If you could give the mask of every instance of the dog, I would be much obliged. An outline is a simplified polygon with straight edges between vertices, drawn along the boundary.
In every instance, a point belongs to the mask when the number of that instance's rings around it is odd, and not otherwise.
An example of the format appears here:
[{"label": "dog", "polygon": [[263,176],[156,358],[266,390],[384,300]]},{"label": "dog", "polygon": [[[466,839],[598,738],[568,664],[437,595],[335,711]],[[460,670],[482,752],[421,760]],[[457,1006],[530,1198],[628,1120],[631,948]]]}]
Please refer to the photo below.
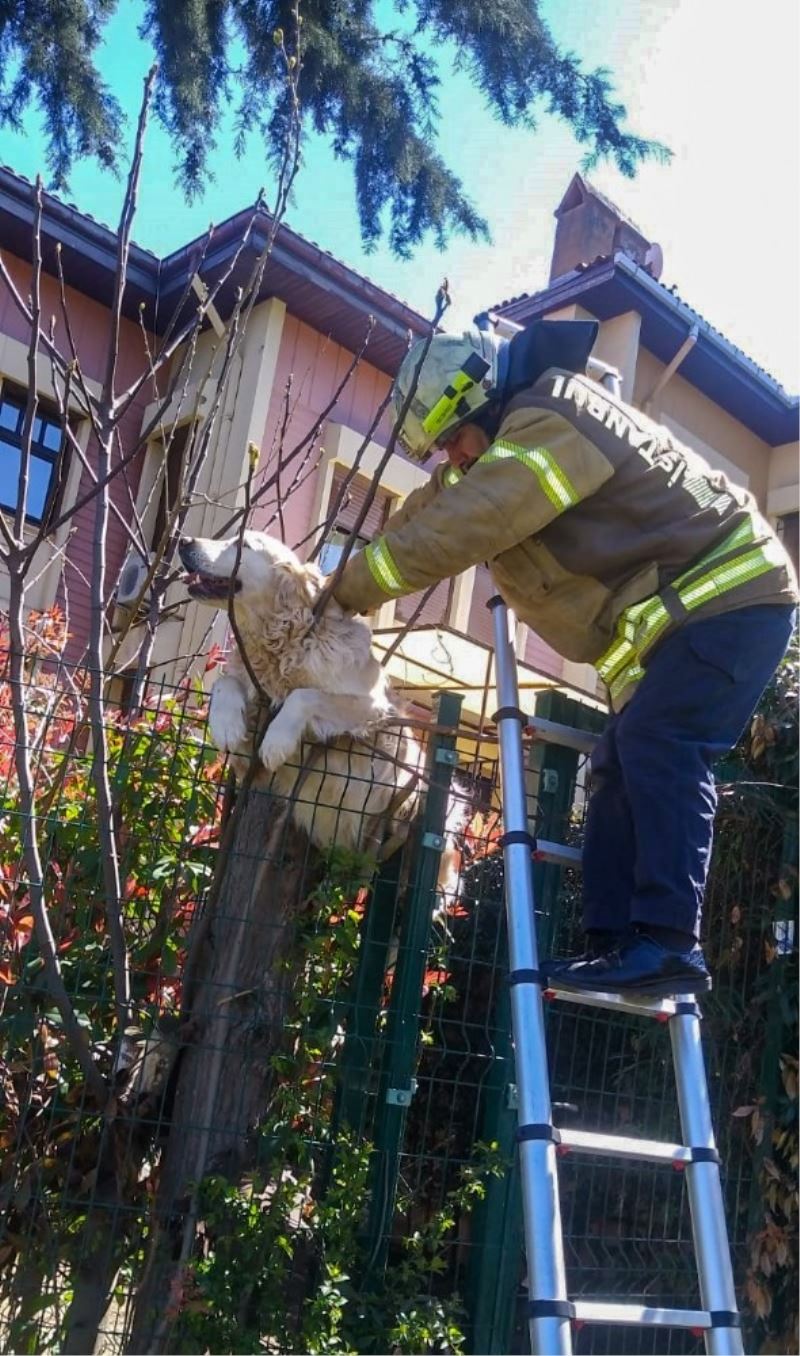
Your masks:
[{"label": "dog", "polygon": [[[312,611],[326,583],[318,567],[301,562],[293,551],[266,533],[246,530],[241,539],[181,538],[178,552],[188,575],[186,585],[190,598],[226,610],[232,600],[234,621],[248,662],[235,649],[211,691],[209,719],[210,736],[219,751],[232,755],[234,770],[240,776],[252,752],[260,696],[247,669],[251,670],[274,713],[257,751],[277,795],[294,799],[294,820],[317,847],[336,845],[372,852],[381,836],[395,836],[417,808],[415,790],[422,764],[422,751],[397,718],[401,715],[383,669],[372,652],[368,623],[348,614],[330,597],[316,622]],[[301,744],[312,744],[301,761]]]}]

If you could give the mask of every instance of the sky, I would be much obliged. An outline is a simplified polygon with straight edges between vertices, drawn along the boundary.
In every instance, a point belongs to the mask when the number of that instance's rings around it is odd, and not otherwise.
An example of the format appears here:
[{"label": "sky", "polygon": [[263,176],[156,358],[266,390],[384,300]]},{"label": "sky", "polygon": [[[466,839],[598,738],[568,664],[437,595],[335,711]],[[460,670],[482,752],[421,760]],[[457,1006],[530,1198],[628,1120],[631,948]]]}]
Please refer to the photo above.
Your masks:
[{"label": "sky", "polygon": [[[592,171],[591,180],[664,251],[663,282],[793,393],[800,387],[800,121],[797,90],[800,71],[800,5],[790,0],[609,0],[543,0],[541,10],[558,42],[581,57],[585,67],[608,66],[632,131],[670,145],[675,155],[670,165],[646,164],[631,181],[604,164]],[[446,274],[453,302],[445,323],[456,331],[499,300],[546,286],[555,225],[553,213],[584,153],[566,126],[543,112],[536,131],[509,130],[493,119],[465,74],[454,74],[444,59],[439,147],[491,227],[491,244],[453,236],[444,254],[424,243],[409,262],[394,259],[384,245],[367,255],[360,244],[352,173],[319,137],[310,142],[286,223],[425,314],[431,314],[436,287]],[[165,133],[155,122],[148,133],[135,240],[160,255],[169,252],[250,203],[270,180],[262,147],[253,136],[241,161],[234,159],[229,128],[222,131],[211,164],[215,179],[199,201],[187,204],[175,184],[172,151]],[[130,136],[152,52],[136,33],[142,10],[139,0],[121,0],[100,58],[101,71],[130,116]],[[66,196],[82,210],[115,226],[124,185],[89,160],[76,165]],[[0,129],[0,161],[28,177],[47,176],[44,130],[37,110],[28,109],[22,134]],[[469,140],[464,136],[465,110],[469,111]],[[382,12],[391,10],[391,0],[379,0]]]}]

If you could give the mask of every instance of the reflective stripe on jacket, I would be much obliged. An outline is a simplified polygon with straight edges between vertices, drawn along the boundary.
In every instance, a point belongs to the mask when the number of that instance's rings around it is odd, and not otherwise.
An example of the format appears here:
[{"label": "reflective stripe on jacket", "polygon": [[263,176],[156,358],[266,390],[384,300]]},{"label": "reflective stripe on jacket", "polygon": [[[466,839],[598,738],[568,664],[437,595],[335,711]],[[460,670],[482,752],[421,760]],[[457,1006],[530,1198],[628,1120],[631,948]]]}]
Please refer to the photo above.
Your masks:
[{"label": "reflective stripe on jacket", "polygon": [[518,616],[566,659],[597,664],[617,710],[629,697],[653,646],[683,620],[759,603],[791,602],[797,593],[788,558],[748,493],[734,486],[664,428],[585,378],[552,369],[531,388],[514,398],[505,409],[497,439],[464,476],[445,465],[437,468],[429,483],[409,497],[378,539],[348,562],[335,596],[350,611],[368,611],[390,598],[414,593],[485,560],[499,590]]}]

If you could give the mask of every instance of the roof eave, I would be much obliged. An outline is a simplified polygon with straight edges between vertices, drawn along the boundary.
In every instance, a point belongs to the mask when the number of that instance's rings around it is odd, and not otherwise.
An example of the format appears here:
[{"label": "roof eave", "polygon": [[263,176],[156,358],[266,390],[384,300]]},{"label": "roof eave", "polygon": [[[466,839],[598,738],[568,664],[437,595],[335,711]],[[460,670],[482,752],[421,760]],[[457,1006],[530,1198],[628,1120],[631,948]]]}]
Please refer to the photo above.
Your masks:
[{"label": "roof eave", "polygon": [[[792,396],[683,301],[671,293],[625,255],[619,251],[612,257],[564,276],[542,292],[503,304],[493,309],[511,319],[524,315],[528,320],[574,304],[588,304],[601,294],[610,314],[622,314],[626,308],[640,311],[644,320],[658,321],[673,350],[669,352],[662,339],[661,352],[654,346],[655,355],[668,362],[693,328],[698,330],[698,343],[682,366],[681,373],[701,390],[710,383],[715,400],[771,446],[796,440],[800,399]],[[707,380],[712,368],[717,377]]]},{"label": "roof eave", "polygon": [[[320,302],[328,301],[328,327],[333,338],[348,348],[358,347],[370,316],[378,322],[370,344],[369,361],[392,376],[405,351],[408,336],[428,333],[429,321],[410,307],[282,224],[274,241],[261,296],[275,295],[269,274],[272,262],[283,274],[286,305],[292,311],[290,278],[297,278],[312,325],[314,308],[309,301],[309,289],[319,289]],[[128,277],[123,312],[158,333],[171,319],[171,311],[198,265],[203,276],[218,276],[230,264],[254,212],[248,207],[219,224],[203,254],[204,237],[200,237],[161,259],[131,243],[128,259]],[[43,266],[48,273],[57,274],[56,245],[61,244],[65,279],[69,285],[107,306],[110,302],[117,265],[117,238],[115,232],[49,194],[44,194],[42,218]],[[0,166],[0,211],[9,223],[2,242],[9,251],[30,260],[35,209],[34,185]],[[268,212],[260,208],[250,240],[217,303],[223,316],[230,310],[237,285],[247,282],[255,255],[266,247],[271,219]]]}]

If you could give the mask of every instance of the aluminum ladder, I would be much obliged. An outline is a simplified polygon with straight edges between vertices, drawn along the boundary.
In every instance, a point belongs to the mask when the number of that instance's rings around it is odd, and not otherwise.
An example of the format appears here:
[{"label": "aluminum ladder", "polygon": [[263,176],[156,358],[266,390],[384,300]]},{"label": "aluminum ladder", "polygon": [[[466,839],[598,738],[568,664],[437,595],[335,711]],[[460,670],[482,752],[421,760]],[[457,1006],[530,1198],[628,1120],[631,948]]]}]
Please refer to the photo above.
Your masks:
[{"label": "aluminum ladder", "polygon": [[[514,637],[517,622],[500,597],[489,601],[493,614],[498,710],[493,718],[498,728],[503,816],[503,837],[512,1015],[518,1107],[518,1139],[528,1277],[528,1313],[532,1356],[570,1356],[572,1322],[672,1327],[702,1331],[707,1352],[725,1356],[740,1356],[743,1350],[701,1041],[699,1009],[695,1001],[625,997],[611,994],[582,994],[546,985],[538,970],[532,871],[532,849],[539,859],[573,866],[581,860],[578,850],[533,840],[527,818],[522,729],[532,726],[537,737],[589,752],[597,737],[526,715],[520,710]],[[569,1300],[567,1295],[557,1173],[557,1147],[563,1151],[678,1166],[685,1169],[702,1310],[688,1310]],[[553,1127],[543,1009],[544,993],[548,998],[657,1019],[669,1024],[683,1142],[677,1144]]]}]

